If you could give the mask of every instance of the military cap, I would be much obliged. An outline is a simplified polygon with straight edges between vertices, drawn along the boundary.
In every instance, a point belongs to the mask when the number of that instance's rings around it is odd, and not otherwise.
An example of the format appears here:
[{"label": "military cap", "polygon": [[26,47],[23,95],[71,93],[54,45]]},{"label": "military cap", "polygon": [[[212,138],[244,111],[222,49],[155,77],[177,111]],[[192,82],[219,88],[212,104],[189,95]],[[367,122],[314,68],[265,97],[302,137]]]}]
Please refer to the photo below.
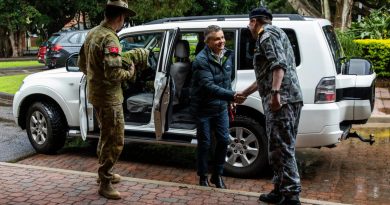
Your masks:
[{"label": "military cap", "polygon": [[136,14],[133,10],[129,9],[128,4],[128,0],[108,0],[106,6],[118,7],[123,9],[127,11],[130,17],[135,16]]},{"label": "military cap", "polygon": [[250,13],[249,16],[250,20],[252,18],[262,17],[266,17],[270,19],[271,21],[273,17],[270,11],[266,8],[262,6],[261,7],[253,9]]}]

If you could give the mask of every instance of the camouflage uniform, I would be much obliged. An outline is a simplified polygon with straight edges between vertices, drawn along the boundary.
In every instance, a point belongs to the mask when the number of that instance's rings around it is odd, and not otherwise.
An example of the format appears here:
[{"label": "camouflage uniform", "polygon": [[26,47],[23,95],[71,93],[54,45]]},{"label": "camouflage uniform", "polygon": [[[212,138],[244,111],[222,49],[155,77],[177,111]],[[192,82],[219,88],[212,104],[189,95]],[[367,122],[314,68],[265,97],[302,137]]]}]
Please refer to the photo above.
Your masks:
[{"label": "camouflage uniform", "polygon": [[115,31],[108,26],[107,22],[103,21],[100,25],[92,29],[88,34],[85,42],[81,48],[78,63],[81,71],[87,76],[88,96],[89,101],[95,108],[100,128],[100,136],[97,151],[100,166],[98,170],[99,177],[103,183],[112,181],[112,169],[119,157],[124,145],[124,118],[122,105],[123,99],[121,83],[132,78],[134,73],[134,68],[127,70],[122,68],[121,48],[119,43],[119,39]]},{"label": "camouflage uniform", "polygon": [[[282,30],[274,26],[266,24],[263,32],[259,34],[256,44],[256,48],[254,56],[254,65],[259,94],[262,98],[263,107],[266,117],[266,130],[269,143],[269,160],[274,172],[273,183],[279,188],[281,193],[294,194],[301,192],[300,179],[295,158],[295,144],[300,114],[302,106],[302,95],[296,71],[294,53],[287,36]],[[285,71],[280,90],[280,97],[282,106],[280,110],[274,112],[270,109],[273,68],[281,67]]]},{"label": "camouflage uniform", "polygon": [[141,77],[142,72],[146,70],[149,67],[148,62],[149,50],[142,48],[136,48],[129,51],[122,53],[122,60],[123,68],[127,70],[131,70],[134,65],[137,69],[135,73],[131,79],[127,81],[125,81],[124,86],[126,89],[129,85],[127,84],[130,84],[135,83],[136,79]]}]

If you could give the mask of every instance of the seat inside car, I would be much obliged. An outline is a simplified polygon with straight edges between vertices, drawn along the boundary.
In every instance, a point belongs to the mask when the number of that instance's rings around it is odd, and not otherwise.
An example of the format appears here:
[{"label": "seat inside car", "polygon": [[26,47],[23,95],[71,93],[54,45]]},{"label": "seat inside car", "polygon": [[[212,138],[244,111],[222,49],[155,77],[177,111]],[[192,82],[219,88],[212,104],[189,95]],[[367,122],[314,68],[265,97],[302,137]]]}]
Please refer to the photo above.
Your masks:
[{"label": "seat inside car", "polygon": [[173,81],[175,85],[175,94],[173,102],[174,105],[179,104],[179,99],[181,98],[182,90],[182,89],[185,84],[189,74],[191,71],[191,65],[189,57],[190,54],[189,43],[187,40],[179,40],[176,45],[174,53],[175,62],[171,65],[170,70],[170,74],[173,79]]}]

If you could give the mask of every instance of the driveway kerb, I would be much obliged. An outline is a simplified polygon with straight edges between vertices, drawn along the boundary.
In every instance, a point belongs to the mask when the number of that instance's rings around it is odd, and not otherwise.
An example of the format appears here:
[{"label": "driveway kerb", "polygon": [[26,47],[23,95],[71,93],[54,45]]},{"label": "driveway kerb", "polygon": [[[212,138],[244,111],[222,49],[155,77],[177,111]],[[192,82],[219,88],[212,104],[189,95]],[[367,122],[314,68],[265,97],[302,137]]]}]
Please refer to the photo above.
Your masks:
[{"label": "driveway kerb", "polygon": [[[173,186],[183,188],[202,190],[207,190],[215,192],[225,193],[248,196],[253,197],[258,197],[261,193],[241,191],[237,190],[225,189],[221,189],[209,187],[203,187],[199,186],[180,183],[167,182],[155,180],[142,179],[138,178],[126,177],[122,177],[122,180],[126,181],[133,182],[148,184],[152,184],[166,186]],[[17,164],[2,162],[0,162],[0,166],[5,166],[18,168],[25,169],[33,169],[60,173],[87,176],[97,177],[96,173],[78,171],[61,169],[36,166],[21,164]],[[301,202],[309,204],[318,205],[346,205],[348,204],[341,203],[331,202],[301,198]]]}]

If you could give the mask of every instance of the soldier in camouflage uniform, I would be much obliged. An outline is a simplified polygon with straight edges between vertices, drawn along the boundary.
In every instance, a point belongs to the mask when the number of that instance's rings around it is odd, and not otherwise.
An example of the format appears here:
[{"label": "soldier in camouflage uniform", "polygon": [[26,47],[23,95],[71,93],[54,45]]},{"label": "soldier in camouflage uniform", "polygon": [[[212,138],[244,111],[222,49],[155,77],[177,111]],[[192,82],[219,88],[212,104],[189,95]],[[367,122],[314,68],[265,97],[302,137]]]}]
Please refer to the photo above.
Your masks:
[{"label": "soldier in camouflage uniform", "polygon": [[113,188],[111,183],[116,183],[120,181],[120,176],[112,173],[112,169],[118,158],[123,148],[124,142],[124,118],[122,105],[123,99],[121,86],[121,82],[132,78],[134,74],[134,66],[129,71],[122,68],[121,48],[119,43],[119,39],[116,33],[123,27],[125,19],[129,16],[133,16],[136,14],[128,8],[127,0],[108,0],[105,10],[105,19],[101,24],[90,31],[87,36],[85,42],[81,48],[78,63],[81,71],[87,76],[88,94],[88,100],[95,108],[100,128],[100,136],[97,151],[100,165],[98,169],[98,173],[100,181],[99,194],[109,199],[120,199],[120,193]]},{"label": "soldier in camouflage uniform", "polygon": [[286,34],[278,27],[271,25],[272,15],[266,8],[261,7],[251,11],[249,17],[250,19],[249,28],[252,34],[253,38],[257,39],[256,44],[256,49],[254,55],[254,65],[256,80],[254,83],[242,92],[245,97],[258,90],[261,97],[264,111],[266,118],[266,129],[269,145],[268,158],[274,172],[273,182],[275,188],[268,194],[262,194],[259,199],[268,203],[275,203],[293,205],[300,204],[299,195],[301,190],[300,179],[295,158],[295,145],[298,128],[299,118],[303,103],[302,95],[296,71],[294,53],[288,38]]}]

